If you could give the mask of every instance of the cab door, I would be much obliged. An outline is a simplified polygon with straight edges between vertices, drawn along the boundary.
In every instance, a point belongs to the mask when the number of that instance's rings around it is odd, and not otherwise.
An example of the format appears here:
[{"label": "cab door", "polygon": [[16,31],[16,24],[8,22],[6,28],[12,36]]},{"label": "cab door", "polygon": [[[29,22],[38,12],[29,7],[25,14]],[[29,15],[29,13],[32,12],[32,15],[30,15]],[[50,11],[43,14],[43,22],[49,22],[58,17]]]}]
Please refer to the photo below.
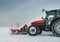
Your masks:
[{"label": "cab door", "polygon": [[51,22],[54,18],[56,14],[54,13],[56,12],[48,12],[45,14],[47,14],[45,19],[46,23],[46,25],[50,25]]}]

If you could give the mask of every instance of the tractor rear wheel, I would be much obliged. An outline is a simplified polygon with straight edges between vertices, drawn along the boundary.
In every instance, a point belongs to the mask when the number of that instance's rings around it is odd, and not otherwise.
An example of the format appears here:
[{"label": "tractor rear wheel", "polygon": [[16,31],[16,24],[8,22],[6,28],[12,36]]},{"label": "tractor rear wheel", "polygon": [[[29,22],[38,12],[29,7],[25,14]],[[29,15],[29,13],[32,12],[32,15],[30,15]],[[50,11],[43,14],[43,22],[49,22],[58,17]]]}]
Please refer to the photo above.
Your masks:
[{"label": "tractor rear wheel", "polygon": [[52,28],[52,32],[55,36],[59,37],[60,35],[60,19],[59,19],[55,21],[54,21],[51,27]]}]

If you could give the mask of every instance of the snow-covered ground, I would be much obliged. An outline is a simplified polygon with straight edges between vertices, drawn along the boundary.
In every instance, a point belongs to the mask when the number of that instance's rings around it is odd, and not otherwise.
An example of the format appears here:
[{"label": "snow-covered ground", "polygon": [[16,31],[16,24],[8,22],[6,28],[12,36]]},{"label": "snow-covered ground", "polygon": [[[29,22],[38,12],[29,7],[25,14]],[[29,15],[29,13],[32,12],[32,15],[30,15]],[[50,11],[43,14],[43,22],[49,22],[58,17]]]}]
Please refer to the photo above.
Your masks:
[{"label": "snow-covered ground", "polygon": [[23,35],[10,35],[10,30],[9,32],[10,28],[11,27],[0,27],[0,42],[60,42],[60,37],[58,37],[52,36],[54,35],[50,32],[44,32],[40,35],[35,36]]}]

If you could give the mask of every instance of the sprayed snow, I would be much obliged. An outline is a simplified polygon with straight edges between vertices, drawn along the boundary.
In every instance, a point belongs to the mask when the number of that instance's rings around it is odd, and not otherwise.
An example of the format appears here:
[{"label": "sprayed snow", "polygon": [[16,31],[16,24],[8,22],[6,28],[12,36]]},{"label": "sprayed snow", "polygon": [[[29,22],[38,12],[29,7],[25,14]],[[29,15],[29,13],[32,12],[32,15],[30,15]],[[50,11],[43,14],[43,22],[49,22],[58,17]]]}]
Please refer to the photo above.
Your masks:
[{"label": "sprayed snow", "polygon": [[0,27],[0,42],[60,42],[60,37],[57,37],[53,36],[51,32],[44,32],[40,35],[35,36],[23,35],[10,35],[10,27]]}]

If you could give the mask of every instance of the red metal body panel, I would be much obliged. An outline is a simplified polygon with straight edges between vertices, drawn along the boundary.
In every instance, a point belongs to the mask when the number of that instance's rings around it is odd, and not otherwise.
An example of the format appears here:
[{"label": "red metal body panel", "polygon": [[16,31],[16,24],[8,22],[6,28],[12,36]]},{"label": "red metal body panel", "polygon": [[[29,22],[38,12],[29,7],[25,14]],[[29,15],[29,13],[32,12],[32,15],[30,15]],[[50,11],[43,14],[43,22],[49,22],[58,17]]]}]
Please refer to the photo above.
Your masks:
[{"label": "red metal body panel", "polygon": [[10,29],[12,35],[13,34],[27,34],[28,32],[28,26],[26,24],[21,28],[16,28],[12,29],[14,28]]},{"label": "red metal body panel", "polygon": [[39,26],[40,24],[40,26],[45,24],[45,20],[43,18],[42,20],[38,20],[31,23],[31,24]]},{"label": "red metal body panel", "polygon": [[[24,28],[20,28],[22,29],[11,29],[11,33],[14,34],[26,34],[28,33],[24,31]],[[27,30],[28,30],[28,29],[27,28]]]}]

